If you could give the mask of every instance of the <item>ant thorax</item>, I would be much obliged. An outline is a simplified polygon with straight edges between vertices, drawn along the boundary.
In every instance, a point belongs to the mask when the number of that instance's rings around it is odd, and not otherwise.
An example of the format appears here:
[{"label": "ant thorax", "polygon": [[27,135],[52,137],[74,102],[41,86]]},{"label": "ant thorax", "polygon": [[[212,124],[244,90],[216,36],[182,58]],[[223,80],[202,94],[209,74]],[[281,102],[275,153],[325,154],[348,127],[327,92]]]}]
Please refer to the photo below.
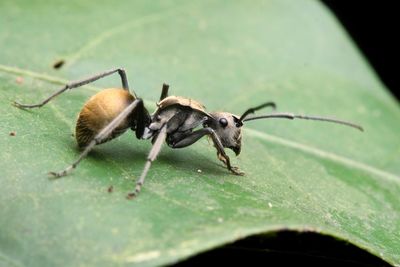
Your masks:
[{"label": "ant thorax", "polygon": [[151,117],[151,122],[149,126],[145,128],[144,135],[143,133],[142,139],[147,139],[151,138],[157,134],[163,126],[170,122],[173,117],[179,116],[180,118],[184,118],[183,122],[175,127],[169,127],[169,133],[176,132],[185,132],[196,128],[210,118],[203,113],[185,106],[177,105],[173,105],[162,109],[157,109]]}]

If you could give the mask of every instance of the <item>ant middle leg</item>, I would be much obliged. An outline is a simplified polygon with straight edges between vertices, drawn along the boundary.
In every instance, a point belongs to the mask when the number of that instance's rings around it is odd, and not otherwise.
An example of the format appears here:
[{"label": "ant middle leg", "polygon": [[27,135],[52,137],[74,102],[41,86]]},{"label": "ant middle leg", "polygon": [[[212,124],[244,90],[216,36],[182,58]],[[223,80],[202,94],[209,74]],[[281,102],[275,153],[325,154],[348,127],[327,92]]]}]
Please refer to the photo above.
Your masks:
[{"label": "ant middle leg", "polygon": [[129,87],[125,70],[121,68],[116,68],[118,69],[114,69],[97,74],[88,78],[87,78],[66,84],[66,85],[57,91],[41,102],[37,104],[22,104],[16,101],[13,102],[13,105],[17,107],[22,109],[39,108],[46,104],[51,100],[57,96],[70,89],[73,89],[90,83],[110,75],[115,73],[119,74],[121,78],[122,86],[125,90],[129,90]]},{"label": "ant middle leg", "polygon": [[162,145],[166,138],[167,134],[167,126],[165,123],[161,128],[158,134],[148,155],[146,159],[146,162],[143,170],[139,178],[136,183],[135,190],[127,195],[127,199],[132,199],[137,196],[140,192],[143,185],[148,172],[152,164],[153,163],[160,152],[162,147]]},{"label": "ant middle leg", "polygon": [[160,98],[159,102],[160,100],[161,102],[164,98],[168,97],[168,95],[169,85],[165,83],[164,83],[162,88],[162,92]]},{"label": "ant middle leg", "polygon": [[178,112],[166,123],[161,126],[156,135],[155,134],[152,141],[153,145],[147,157],[146,161],[145,166],[138,180],[137,179],[135,190],[127,195],[127,199],[132,199],[137,196],[140,192],[143,185],[148,172],[152,164],[160,152],[163,142],[167,139],[168,134],[176,130],[186,119],[188,115],[186,112]]}]

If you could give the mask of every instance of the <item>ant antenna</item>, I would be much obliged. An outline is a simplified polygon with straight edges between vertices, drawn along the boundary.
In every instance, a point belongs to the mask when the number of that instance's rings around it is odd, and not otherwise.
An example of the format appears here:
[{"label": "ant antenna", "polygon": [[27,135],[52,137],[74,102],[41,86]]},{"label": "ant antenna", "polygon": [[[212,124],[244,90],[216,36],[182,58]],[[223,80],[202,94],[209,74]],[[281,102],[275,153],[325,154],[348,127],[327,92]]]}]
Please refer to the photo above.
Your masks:
[{"label": "ant antenna", "polygon": [[356,124],[349,122],[332,118],[321,117],[313,116],[299,115],[295,115],[291,113],[276,113],[272,114],[258,116],[254,116],[243,120],[244,121],[248,121],[260,119],[277,118],[296,119],[294,118],[301,119],[310,120],[323,121],[340,124],[351,127],[355,128],[361,131],[364,131],[362,127]]},{"label": "ant antenna", "polygon": [[267,102],[265,103],[260,105],[256,107],[250,108],[243,113],[239,119],[240,123],[241,122],[245,119],[246,116],[250,114],[255,113],[255,111],[259,110],[266,107],[271,106],[273,109],[274,111],[276,108],[276,104],[273,102]]}]

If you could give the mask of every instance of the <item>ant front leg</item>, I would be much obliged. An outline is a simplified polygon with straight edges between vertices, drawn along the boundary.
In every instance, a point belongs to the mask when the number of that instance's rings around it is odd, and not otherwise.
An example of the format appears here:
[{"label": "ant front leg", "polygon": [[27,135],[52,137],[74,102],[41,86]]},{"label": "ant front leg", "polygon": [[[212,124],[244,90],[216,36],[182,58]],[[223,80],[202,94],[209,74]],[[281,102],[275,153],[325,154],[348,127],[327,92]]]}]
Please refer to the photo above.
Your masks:
[{"label": "ant front leg", "polygon": [[215,146],[217,150],[217,154],[218,158],[222,161],[231,172],[236,175],[244,175],[244,172],[240,171],[238,167],[231,166],[229,156],[225,152],[224,148],[218,136],[212,128],[204,128],[199,130],[192,132],[186,135],[180,136],[176,139],[169,140],[169,145],[173,148],[180,148],[188,146],[194,143],[204,136],[209,135],[212,139]]},{"label": "ant front leg", "polygon": [[238,167],[233,166],[232,167],[230,163],[230,159],[228,156],[225,152],[222,145],[220,146],[213,140],[215,146],[217,150],[217,156],[219,160],[223,162],[226,166],[233,174],[241,176],[245,174],[245,173],[241,171]]}]

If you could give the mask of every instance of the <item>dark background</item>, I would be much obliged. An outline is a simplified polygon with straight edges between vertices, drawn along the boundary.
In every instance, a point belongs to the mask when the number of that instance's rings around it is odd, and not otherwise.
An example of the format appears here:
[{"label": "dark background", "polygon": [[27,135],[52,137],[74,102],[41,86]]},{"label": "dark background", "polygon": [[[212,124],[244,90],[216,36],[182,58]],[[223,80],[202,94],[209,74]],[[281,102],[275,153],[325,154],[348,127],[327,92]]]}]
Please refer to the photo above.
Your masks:
[{"label": "dark background", "polygon": [[340,21],[373,67],[387,88],[396,96],[398,101],[400,99],[399,88],[399,73],[400,69],[397,61],[399,54],[399,41],[395,39],[400,37],[399,20],[400,14],[400,9],[395,7],[400,3],[395,0],[363,1],[335,0],[322,0],[332,11]]}]

